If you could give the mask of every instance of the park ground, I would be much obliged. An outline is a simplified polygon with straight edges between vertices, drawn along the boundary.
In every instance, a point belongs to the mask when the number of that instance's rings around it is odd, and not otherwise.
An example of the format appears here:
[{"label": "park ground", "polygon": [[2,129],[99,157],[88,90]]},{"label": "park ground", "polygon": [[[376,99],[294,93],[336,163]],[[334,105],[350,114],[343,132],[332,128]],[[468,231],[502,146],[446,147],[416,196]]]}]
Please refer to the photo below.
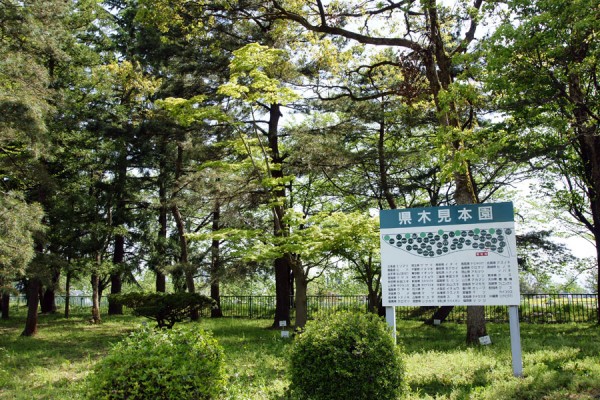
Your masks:
[{"label": "park ground", "polygon": [[[398,321],[398,344],[403,348],[406,366],[406,386],[404,399],[600,399],[600,326],[592,324],[521,324],[524,372],[524,378],[513,378],[508,324],[487,324],[493,344],[483,347],[469,347],[464,344],[465,326],[461,324],[445,324],[439,327],[428,326],[416,321]],[[146,319],[129,316],[105,317],[101,325],[89,325],[87,315],[80,314],[67,320],[58,316],[40,316],[39,333],[35,338],[19,337],[25,323],[23,314],[0,322],[0,399],[84,399],[86,376],[93,372],[94,365],[125,335],[146,323]],[[197,324],[200,328],[211,331],[223,347],[226,355],[228,378],[227,390],[224,399],[283,399],[288,382],[286,375],[286,358],[292,339],[282,338],[280,332],[268,329],[271,320],[225,319],[204,319]]]}]

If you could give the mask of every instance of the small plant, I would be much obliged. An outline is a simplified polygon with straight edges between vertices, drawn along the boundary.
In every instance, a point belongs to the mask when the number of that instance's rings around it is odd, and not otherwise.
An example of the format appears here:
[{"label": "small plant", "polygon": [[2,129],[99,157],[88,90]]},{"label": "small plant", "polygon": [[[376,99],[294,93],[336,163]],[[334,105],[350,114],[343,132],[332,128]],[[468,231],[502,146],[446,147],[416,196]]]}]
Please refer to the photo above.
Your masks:
[{"label": "small plant", "polygon": [[156,330],[146,328],[134,333],[114,346],[106,357],[97,364],[89,379],[88,399],[199,399],[203,400],[216,399],[222,394],[226,383],[224,362],[222,349],[210,334],[201,330],[182,329]]},{"label": "small plant", "polygon": [[143,316],[156,321],[159,328],[166,327],[170,329],[175,323],[180,322],[190,317],[193,312],[199,313],[201,310],[215,306],[216,302],[210,297],[194,293],[183,292],[166,294],[157,292],[149,293],[131,292],[133,293],[110,295],[111,300],[132,309],[135,315]]},{"label": "small plant", "polygon": [[395,344],[388,327],[378,316],[370,313],[338,313],[325,319],[310,321],[302,334],[297,335],[291,351],[289,374],[290,374],[290,395],[295,399],[329,400],[344,399],[376,399],[380,400],[397,399],[403,388],[404,366],[399,348]]}]

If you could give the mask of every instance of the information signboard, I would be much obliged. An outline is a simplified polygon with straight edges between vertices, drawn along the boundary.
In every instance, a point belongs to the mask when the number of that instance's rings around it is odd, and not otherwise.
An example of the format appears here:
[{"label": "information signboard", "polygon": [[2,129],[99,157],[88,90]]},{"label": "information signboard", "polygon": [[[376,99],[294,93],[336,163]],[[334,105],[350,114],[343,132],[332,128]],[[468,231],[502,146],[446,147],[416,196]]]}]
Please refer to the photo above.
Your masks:
[{"label": "information signboard", "polygon": [[480,204],[381,211],[380,216],[382,278],[383,306],[495,305],[518,305],[520,300],[513,207],[512,202]]}]

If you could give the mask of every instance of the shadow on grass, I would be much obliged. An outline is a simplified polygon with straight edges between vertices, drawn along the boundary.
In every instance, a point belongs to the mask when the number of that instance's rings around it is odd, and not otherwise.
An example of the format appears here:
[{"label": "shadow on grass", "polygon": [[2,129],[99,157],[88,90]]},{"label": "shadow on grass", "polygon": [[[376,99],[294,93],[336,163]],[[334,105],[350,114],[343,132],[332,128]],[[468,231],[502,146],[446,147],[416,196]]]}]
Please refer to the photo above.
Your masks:
[{"label": "shadow on grass", "polygon": [[600,366],[599,362],[600,348],[600,329],[596,325],[580,324],[545,325],[533,324],[521,324],[521,331],[525,378],[513,378],[510,363],[510,336],[507,324],[488,324],[488,333],[492,334],[493,345],[486,348],[468,348],[464,343],[464,327],[449,324],[441,327],[404,326],[397,333],[407,354],[421,363],[412,366],[415,373],[410,385],[412,392],[420,398],[425,395],[437,398],[468,399],[570,399],[582,400],[600,398]]},{"label": "shadow on grass", "polygon": [[477,388],[483,388],[490,384],[489,368],[486,367],[476,369],[473,373],[472,381],[468,382],[462,382],[458,383],[454,382],[450,382],[446,379],[434,379],[422,384],[414,384],[410,385],[410,388],[413,393],[427,394],[442,398],[465,399],[471,399],[473,391],[477,390]]},{"label": "shadow on grass", "polygon": [[421,322],[406,321],[398,325],[397,334],[397,342],[402,345],[405,353],[409,354],[425,350],[448,351],[452,351],[466,348],[466,329],[464,325],[454,323],[437,326],[427,325]]},{"label": "shadow on grass", "polygon": [[79,315],[66,319],[57,314],[55,315],[40,315],[38,321],[38,333],[32,337],[26,337],[20,336],[26,321],[24,317],[18,316],[4,321],[0,326],[0,336],[3,348],[11,354],[11,358],[20,360],[19,370],[28,366],[43,367],[51,367],[58,362],[76,362],[103,355],[109,350],[112,344],[118,342],[123,336],[140,325],[140,320],[131,316],[116,316],[104,317],[103,324],[93,325],[87,321],[87,316]]}]

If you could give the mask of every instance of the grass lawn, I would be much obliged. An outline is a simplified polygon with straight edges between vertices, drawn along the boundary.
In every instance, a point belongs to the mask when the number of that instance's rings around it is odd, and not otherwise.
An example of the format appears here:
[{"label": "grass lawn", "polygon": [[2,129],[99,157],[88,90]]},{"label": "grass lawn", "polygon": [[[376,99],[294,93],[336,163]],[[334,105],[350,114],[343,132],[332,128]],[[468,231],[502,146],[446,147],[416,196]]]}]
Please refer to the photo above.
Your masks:
[{"label": "grass lawn", "polygon": [[[493,342],[491,346],[471,348],[464,345],[465,325],[447,324],[438,327],[428,326],[412,321],[399,321],[398,326],[398,341],[405,351],[407,390],[405,399],[600,399],[600,327],[588,324],[521,325],[524,370],[525,378],[512,377],[509,329],[507,324],[488,324],[488,330]],[[58,316],[40,316],[39,333],[35,338],[24,338],[19,336],[24,326],[24,315],[17,313],[9,321],[0,320],[0,399],[82,399],[86,377],[99,359],[124,335],[140,326],[145,319],[128,316],[104,317],[102,325],[94,326],[87,323],[88,315],[79,315],[67,320]],[[211,330],[224,348],[227,359],[229,378],[226,399],[282,399],[288,382],[285,376],[286,354],[291,339],[281,339],[279,332],[266,329],[272,322],[267,320],[207,319],[200,322],[202,328]]]}]

